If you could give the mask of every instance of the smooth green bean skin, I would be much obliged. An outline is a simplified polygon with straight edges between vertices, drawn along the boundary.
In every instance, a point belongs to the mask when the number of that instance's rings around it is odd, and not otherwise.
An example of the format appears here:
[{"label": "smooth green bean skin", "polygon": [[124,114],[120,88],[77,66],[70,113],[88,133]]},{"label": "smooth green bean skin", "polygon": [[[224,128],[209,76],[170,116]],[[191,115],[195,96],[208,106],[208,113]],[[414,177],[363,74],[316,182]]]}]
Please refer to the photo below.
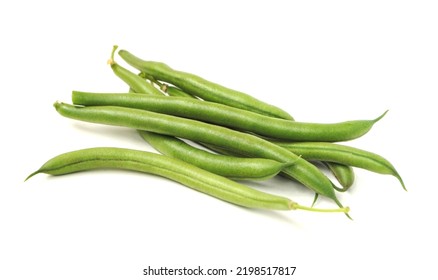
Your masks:
[{"label": "smooth green bean skin", "polygon": [[393,175],[399,180],[405,190],[406,190],[403,180],[393,165],[388,160],[377,154],[371,152],[356,148],[339,144],[322,142],[318,143],[317,142],[287,143],[276,142],[276,144],[285,148],[299,155],[308,160],[315,160],[340,163],[346,165],[360,168],[381,174]]},{"label": "smooth green bean skin", "polygon": [[350,166],[338,163],[332,162],[321,162],[325,165],[326,165],[341,185],[341,188],[334,186],[335,189],[339,191],[344,192],[348,190],[353,184],[355,179],[354,169]]},{"label": "smooth green bean skin", "polygon": [[72,94],[73,103],[86,106],[107,105],[118,106],[141,109],[155,112],[199,120],[223,126],[231,127],[238,130],[247,131],[269,138],[291,141],[323,141],[332,142],[352,140],[361,136],[368,132],[372,128],[373,124],[382,118],[385,114],[374,120],[360,120],[329,124],[297,122],[270,117],[221,104],[188,98],[180,97],[169,98],[165,96],[156,96],[131,93],[109,94],[91,93],[74,91]]},{"label": "smooth green bean skin", "polygon": [[140,136],[159,152],[165,155],[182,160],[216,174],[229,178],[239,180],[264,180],[272,177],[278,174],[287,164],[272,160],[261,158],[245,158],[215,154],[194,147],[175,137],[139,130]]},{"label": "smooth green bean skin", "polygon": [[82,171],[94,169],[122,169],[143,172],[161,176],[180,183],[193,189],[225,201],[238,205],[251,208],[257,208],[277,210],[288,210],[295,209],[295,203],[286,198],[258,191],[223,177],[214,174],[180,160],[166,156],[148,152],[119,148],[101,147],[103,148],[91,148],[65,153],[55,157],[46,162],[42,167],[30,175],[26,180],[39,173],[44,173],[54,175],[62,175]]},{"label": "smooth green bean skin", "polygon": [[163,63],[142,60],[125,50],[121,50],[117,53],[129,64],[140,71],[152,76],[158,80],[171,83],[185,92],[203,99],[209,101],[220,103],[258,113],[278,118],[294,120],[287,112],[279,108],[261,101],[247,94],[227,88],[218,84],[208,81],[198,76],[184,72],[175,70]]},{"label": "smooth green bean skin", "polygon": [[198,142],[210,144],[232,150],[239,151],[250,156],[270,159],[285,163],[295,163],[291,166],[286,166],[282,172],[294,178],[301,183],[316,192],[333,200],[339,207],[343,207],[337,198],[330,180],[313,165],[290,151],[268,141],[252,135],[232,130],[224,127],[213,125],[198,121],[136,109],[112,106],[101,106],[81,107],[73,106],[68,104],[56,102],[54,105],[58,113],[66,117],[83,121],[111,125],[121,126],[179,137]]}]

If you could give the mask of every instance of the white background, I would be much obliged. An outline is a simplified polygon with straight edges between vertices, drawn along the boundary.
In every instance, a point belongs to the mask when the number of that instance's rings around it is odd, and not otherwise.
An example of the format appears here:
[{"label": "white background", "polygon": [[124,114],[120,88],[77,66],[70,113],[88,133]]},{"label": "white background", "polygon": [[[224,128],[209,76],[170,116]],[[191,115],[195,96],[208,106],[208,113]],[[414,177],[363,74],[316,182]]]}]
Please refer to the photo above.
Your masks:
[{"label": "white background", "polygon": [[[98,1],[73,1],[67,4],[56,1],[16,1],[0,4],[1,108],[0,249],[0,279],[149,279],[141,273],[148,266],[223,268],[235,271],[237,266],[297,266],[294,277],[270,277],[266,279],[436,279],[437,221],[436,140],[437,102],[433,97],[438,91],[438,10],[433,1]],[[389,113],[366,136],[347,144],[378,153],[390,160],[401,174],[409,191],[405,193],[395,178],[356,169],[357,180],[350,192],[338,195],[342,202],[351,207],[352,222],[340,214],[255,211],[241,208],[214,199],[162,178],[123,171],[100,171],[57,177],[39,175],[24,183],[24,178],[51,157],[67,151],[96,146],[111,146],[151,150],[133,130],[77,122],[59,116],[51,106],[55,100],[69,102],[71,91],[120,92],[127,88],[105,64],[114,43],[145,59],[165,62],[174,68],[198,74],[208,79],[245,92],[283,108],[300,121],[327,122],[374,118],[389,108]],[[280,179],[250,184],[259,189],[288,196],[305,205],[312,203],[312,193],[292,182]],[[321,199],[317,206],[332,207],[331,201]],[[228,276],[219,279],[244,278]]]}]

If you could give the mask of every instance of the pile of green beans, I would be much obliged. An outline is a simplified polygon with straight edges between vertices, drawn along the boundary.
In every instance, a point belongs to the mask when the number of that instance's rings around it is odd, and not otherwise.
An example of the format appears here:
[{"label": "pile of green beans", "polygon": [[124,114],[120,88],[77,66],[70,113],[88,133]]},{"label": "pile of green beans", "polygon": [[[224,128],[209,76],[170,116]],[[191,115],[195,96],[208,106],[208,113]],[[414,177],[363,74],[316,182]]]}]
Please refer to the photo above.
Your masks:
[{"label": "pile of green beans", "polygon": [[[161,154],[115,147],[97,147],[68,152],[48,160],[42,167],[28,176],[26,180],[38,173],[61,175],[87,170],[105,168],[125,169],[162,176],[219,199],[245,207],[275,210],[291,210],[298,209],[323,212],[343,212],[349,217],[349,207],[344,207],[337,196],[337,192],[344,192],[354,185],[355,174],[353,168],[359,168],[396,177],[405,189],[402,178],[391,163],[380,155],[336,142],[353,140],[366,134],[387,112],[374,119],[349,121],[338,123],[309,123],[295,121],[291,115],[282,109],[257,99],[249,95],[206,80],[197,75],[175,70],[163,63],[143,60],[124,50],[117,53],[141,74],[136,74],[116,63],[114,57],[117,47],[115,45],[108,63],[116,76],[126,83],[130,90],[122,93],[97,93],[72,91],[72,105],[60,102],[53,104],[56,110],[61,116],[86,122],[125,127],[136,129],[142,138]],[[303,206],[287,198],[259,191],[233,180],[267,180],[279,174],[296,181],[316,193],[314,203],[319,196],[326,197],[339,205],[337,209],[322,209]],[[332,182],[322,170],[324,166],[333,173],[340,186]]]}]

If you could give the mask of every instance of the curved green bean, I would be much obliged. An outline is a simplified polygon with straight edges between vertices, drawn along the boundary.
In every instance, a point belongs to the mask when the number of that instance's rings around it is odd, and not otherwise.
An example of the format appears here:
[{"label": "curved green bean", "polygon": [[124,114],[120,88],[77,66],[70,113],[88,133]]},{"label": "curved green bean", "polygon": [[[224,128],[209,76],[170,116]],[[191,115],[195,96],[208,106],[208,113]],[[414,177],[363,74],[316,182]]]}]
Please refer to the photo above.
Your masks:
[{"label": "curved green bean", "polygon": [[116,63],[114,59],[114,53],[118,46],[114,46],[111,57],[108,61],[108,63],[116,76],[117,76],[132,88],[136,92],[142,92],[147,93],[153,95],[162,95],[161,92],[152,85],[144,80],[143,78],[137,75]]},{"label": "curved green bean", "polygon": [[293,210],[298,209],[325,212],[347,212],[349,208],[343,209],[313,209],[302,206],[292,201],[287,198],[262,192],[209,172],[180,160],[158,154],[142,151],[119,148],[100,147],[98,148],[90,148],[70,152],[59,155],[49,160],[36,171],[29,175],[26,180],[37,174],[42,173],[53,175],[62,175],[81,171],[104,168],[129,170],[152,174],[164,177],[180,183],[198,191],[228,202],[245,207],[275,210]]},{"label": "curved green bean", "polygon": [[103,105],[120,106],[141,109],[166,114],[194,119],[229,127],[239,130],[251,132],[265,137],[290,141],[323,141],[332,142],[352,140],[361,136],[368,132],[374,124],[384,116],[386,112],[379,117],[373,120],[360,120],[329,124],[297,122],[270,117],[251,112],[221,104],[188,98],[180,97],[169,98],[165,96],[155,96],[142,94],[108,93],[104,94],[73,91],[72,96],[73,103],[88,106]]},{"label": "curved green bean", "polygon": [[174,70],[163,63],[142,60],[125,50],[120,50],[118,53],[127,63],[141,71],[159,80],[171,83],[185,92],[209,101],[220,103],[254,112],[261,114],[279,118],[292,120],[293,118],[286,112],[279,108],[261,101],[247,94],[227,88],[223,86],[206,80],[198,76],[188,73]]},{"label": "curved green bean", "polygon": [[276,175],[287,166],[294,163],[287,164],[268,159],[260,158],[245,158],[215,154],[196,148],[175,137],[139,130],[141,137],[159,152],[165,155],[182,160],[211,172],[228,178],[240,180],[262,180],[270,178]]},{"label": "curved green bean", "polygon": [[354,171],[352,167],[347,165],[342,164],[333,162],[322,161],[321,163],[328,167],[328,168],[332,173],[338,181],[340,183],[341,187],[334,186],[334,187],[337,191],[344,192],[346,191],[353,185],[355,177]]},{"label": "curved green bean", "polygon": [[199,142],[211,144],[222,147],[247,153],[254,157],[266,158],[285,163],[295,162],[294,164],[283,169],[283,173],[294,178],[301,183],[316,192],[333,200],[339,207],[343,207],[335,193],[331,181],[313,165],[291,152],[277,145],[255,136],[222,127],[201,122],[137,109],[112,106],[102,106],[80,107],[70,105],[63,103],[56,102],[54,105],[57,111],[63,116],[83,121],[112,125],[129,127],[133,128],[162,134],[175,136]]},{"label": "curved green bean", "polygon": [[276,142],[276,144],[289,150],[299,155],[302,155],[305,159],[340,163],[346,165],[361,168],[370,171],[382,174],[386,174],[394,176],[399,180],[403,188],[406,190],[403,180],[393,165],[388,160],[377,154],[360,149],[339,144],[319,142],[321,143],[314,142],[292,143],[288,143]]}]

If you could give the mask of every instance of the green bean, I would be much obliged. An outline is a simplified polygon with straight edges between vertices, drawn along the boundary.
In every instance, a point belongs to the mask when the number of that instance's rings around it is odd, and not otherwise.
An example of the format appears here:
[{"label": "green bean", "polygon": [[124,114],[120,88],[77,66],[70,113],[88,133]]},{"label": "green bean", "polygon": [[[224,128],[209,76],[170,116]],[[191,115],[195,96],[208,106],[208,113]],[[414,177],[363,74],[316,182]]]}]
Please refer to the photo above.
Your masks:
[{"label": "green bean", "polygon": [[114,53],[118,46],[114,46],[111,57],[108,61],[108,63],[111,67],[114,73],[122,80],[126,83],[136,92],[142,92],[154,95],[161,95],[161,92],[152,85],[147,82],[141,77],[135,74],[123,67],[116,63],[114,59]]},{"label": "green bean", "polygon": [[302,206],[284,197],[270,194],[253,189],[223,177],[219,176],[187,163],[173,158],[149,152],[120,148],[99,147],[73,151],[59,155],[49,160],[36,171],[29,175],[26,180],[37,174],[42,173],[53,175],[63,175],[87,170],[98,169],[122,169],[135,171],[157,175],[180,183],[195,190],[228,202],[245,207],[275,210],[294,210],[298,209],[323,212],[347,212],[349,208],[343,209],[314,209]]},{"label": "green bean", "polygon": [[172,84],[189,94],[196,96],[209,101],[220,103],[254,112],[261,114],[279,118],[293,120],[293,118],[286,112],[279,108],[261,101],[247,94],[227,88],[218,84],[208,81],[198,76],[192,74],[174,70],[163,63],[142,60],[125,50],[120,50],[118,53],[127,63],[141,71],[159,80],[167,82]]},{"label": "green bean", "polygon": [[175,137],[139,130],[140,136],[159,152],[165,155],[182,160],[211,172],[228,178],[240,180],[262,180],[270,178],[276,175],[285,167],[294,163],[287,164],[272,160],[261,158],[245,158],[215,154],[196,148]]},{"label": "green bean", "polygon": [[310,142],[306,143],[289,143],[275,142],[280,146],[285,148],[299,155],[308,160],[316,160],[340,163],[346,165],[360,168],[381,174],[386,174],[395,176],[400,182],[403,188],[406,190],[403,180],[392,164],[380,155],[360,149],[339,144],[321,142],[321,143]]},{"label": "green bean", "polygon": [[251,132],[266,137],[277,139],[292,141],[324,141],[331,142],[352,140],[363,135],[370,130],[373,125],[384,116],[386,112],[379,117],[373,120],[361,120],[338,123],[327,124],[298,122],[274,118],[266,116],[221,104],[188,98],[178,97],[170,98],[163,96],[155,96],[140,94],[99,94],[73,91],[72,95],[73,103],[86,106],[97,105],[110,105],[127,107],[147,110],[159,113],[166,114],[194,119],[229,127],[239,130]]},{"label": "green bean", "polygon": [[247,153],[254,157],[266,158],[285,163],[295,162],[294,164],[283,169],[284,173],[294,178],[301,183],[316,192],[333,200],[339,207],[343,207],[336,196],[331,181],[313,165],[291,152],[277,145],[255,136],[222,127],[201,122],[137,109],[112,106],[102,106],[80,107],[70,105],[63,103],[56,102],[54,105],[58,113],[66,117],[83,121],[111,125],[122,126],[168,135],[179,137],[194,141],[211,144],[222,147]]},{"label": "green bean", "polygon": [[340,183],[341,187],[334,186],[335,189],[339,191],[344,192],[348,190],[353,184],[354,183],[355,175],[352,167],[347,165],[342,164],[333,162],[322,161],[321,163],[328,167],[329,169],[338,181]]},{"label": "green bean", "polygon": [[[337,190],[343,192],[347,190],[351,187],[354,182],[354,177],[355,177],[353,169],[349,166],[337,163],[331,162],[320,162],[329,168],[332,173],[341,185],[341,188],[333,184],[333,187]],[[223,148],[219,148],[215,146],[201,143],[205,147],[217,153],[230,156],[237,157],[244,157],[245,155],[230,151]]]}]

